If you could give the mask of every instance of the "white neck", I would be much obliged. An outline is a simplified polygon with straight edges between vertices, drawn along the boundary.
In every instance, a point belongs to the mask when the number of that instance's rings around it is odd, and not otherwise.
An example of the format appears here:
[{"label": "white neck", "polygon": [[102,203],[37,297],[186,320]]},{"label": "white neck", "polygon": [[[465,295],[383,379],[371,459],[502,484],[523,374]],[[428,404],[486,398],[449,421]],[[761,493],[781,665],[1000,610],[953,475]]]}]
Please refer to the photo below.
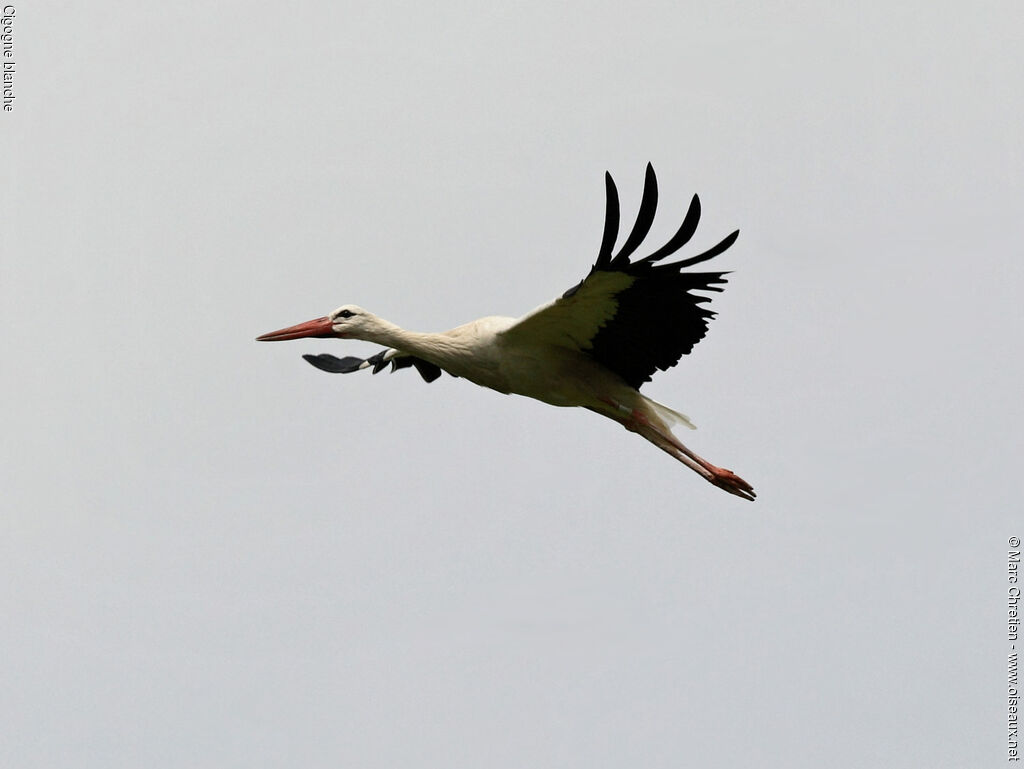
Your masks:
[{"label": "white neck", "polygon": [[399,349],[406,352],[440,364],[449,359],[451,355],[457,354],[458,349],[445,334],[424,333],[409,331],[376,316],[372,327],[359,334],[361,339]]}]

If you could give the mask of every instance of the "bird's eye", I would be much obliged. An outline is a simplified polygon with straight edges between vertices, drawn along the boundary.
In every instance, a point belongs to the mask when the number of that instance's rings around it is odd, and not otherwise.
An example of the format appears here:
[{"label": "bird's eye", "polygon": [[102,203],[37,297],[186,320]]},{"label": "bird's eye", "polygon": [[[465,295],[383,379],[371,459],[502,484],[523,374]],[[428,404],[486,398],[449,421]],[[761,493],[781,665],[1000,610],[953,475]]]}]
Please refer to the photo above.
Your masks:
[{"label": "bird's eye", "polygon": [[337,313],[336,318],[350,318],[356,314],[349,310],[345,309]]}]

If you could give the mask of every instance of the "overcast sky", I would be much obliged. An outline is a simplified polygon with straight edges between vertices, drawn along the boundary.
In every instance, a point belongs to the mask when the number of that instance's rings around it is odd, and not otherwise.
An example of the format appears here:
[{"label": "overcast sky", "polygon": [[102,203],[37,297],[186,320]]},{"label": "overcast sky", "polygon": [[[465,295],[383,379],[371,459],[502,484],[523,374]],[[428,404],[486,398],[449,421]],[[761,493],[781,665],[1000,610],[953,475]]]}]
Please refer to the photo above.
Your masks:
[{"label": "overcast sky", "polygon": [[[13,27],[15,110],[0,114],[4,176],[0,233],[0,765],[15,767],[467,767],[981,767],[1007,761],[1006,541],[1021,534],[1024,175],[1019,2],[858,4],[752,3],[283,4],[98,2],[75,8],[17,3]],[[605,170],[618,181],[626,227],[633,221],[648,160],[657,169],[662,199],[650,243],[660,245],[677,227],[695,191],[705,211],[691,254],[739,228],[740,240],[715,263],[733,272],[706,340],[644,392],[692,417],[699,430],[681,436],[696,451],[752,481],[760,497],[751,504],[716,489],[642,440],[593,414],[495,394],[447,376],[428,386],[413,372],[332,376],[306,365],[301,353],[370,354],[373,345],[324,339],[257,345],[253,337],[354,302],[408,328],[436,332],[488,314],[519,315],[559,294],[586,274],[602,238]]]}]

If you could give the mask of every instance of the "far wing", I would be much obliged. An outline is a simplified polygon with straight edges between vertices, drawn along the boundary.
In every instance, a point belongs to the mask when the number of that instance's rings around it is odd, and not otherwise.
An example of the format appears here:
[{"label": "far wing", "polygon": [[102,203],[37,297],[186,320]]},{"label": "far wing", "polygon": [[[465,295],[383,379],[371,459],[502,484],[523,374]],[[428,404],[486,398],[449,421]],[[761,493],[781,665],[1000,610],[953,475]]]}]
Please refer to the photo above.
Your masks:
[{"label": "far wing", "polygon": [[429,383],[440,377],[442,370],[434,364],[414,356],[402,354],[396,349],[390,348],[364,359],[353,356],[342,358],[327,354],[311,355],[302,355],[304,359],[316,368],[331,373],[350,373],[372,367],[374,375],[378,373],[390,364],[392,372],[407,367],[415,367],[425,381]]}]

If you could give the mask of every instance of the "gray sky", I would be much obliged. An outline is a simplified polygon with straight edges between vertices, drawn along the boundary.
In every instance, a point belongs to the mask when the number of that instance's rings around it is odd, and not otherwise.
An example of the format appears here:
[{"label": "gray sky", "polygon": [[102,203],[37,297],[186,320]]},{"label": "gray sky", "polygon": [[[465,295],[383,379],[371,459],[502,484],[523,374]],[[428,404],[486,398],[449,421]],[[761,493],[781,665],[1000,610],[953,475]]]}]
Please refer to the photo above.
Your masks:
[{"label": "gray sky", "polygon": [[[14,28],[16,110],[0,114],[3,160],[0,284],[2,423],[0,474],[0,764],[15,767],[941,767],[994,766],[1006,760],[1006,540],[1021,533],[1022,190],[1020,4],[906,2],[886,11],[805,3],[513,4],[287,5],[96,3],[72,10],[18,3]],[[706,248],[738,226],[740,241],[716,263],[734,271],[707,339],[644,391],[695,420],[688,445],[753,482],[760,496],[753,505],[717,490],[637,437],[594,415],[487,392],[448,377],[426,386],[415,374],[330,376],[307,366],[301,353],[368,354],[373,346],[326,340],[257,345],[254,336],[355,302],[410,329],[441,330],[487,314],[520,315],[576,283],[595,258],[604,218],[603,171],[614,174],[630,225],[648,159],[658,171],[662,200],[651,243],[668,239],[697,191],[706,212],[692,249]]]}]

